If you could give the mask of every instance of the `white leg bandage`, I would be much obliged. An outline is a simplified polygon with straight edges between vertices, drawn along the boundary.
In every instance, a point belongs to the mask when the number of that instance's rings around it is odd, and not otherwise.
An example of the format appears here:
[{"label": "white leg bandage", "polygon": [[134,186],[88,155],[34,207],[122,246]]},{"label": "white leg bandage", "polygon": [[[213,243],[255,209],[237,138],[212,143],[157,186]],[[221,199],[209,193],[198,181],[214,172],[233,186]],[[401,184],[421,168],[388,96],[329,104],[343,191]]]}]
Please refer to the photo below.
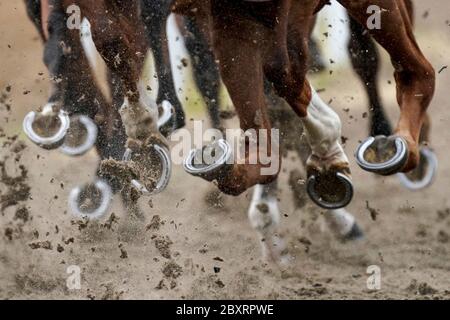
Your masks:
[{"label": "white leg bandage", "polygon": [[312,150],[312,154],[324,159],[326,159],[340,152],[346,158],[342,160],[349,161],[347,160],[340,144],[341,132],[341,122],[339,117],[328,105],[324,103],[312,86],[311,88],[312,98],[307,110],[307,116],[302,119],[305,134],[308,142]]}]

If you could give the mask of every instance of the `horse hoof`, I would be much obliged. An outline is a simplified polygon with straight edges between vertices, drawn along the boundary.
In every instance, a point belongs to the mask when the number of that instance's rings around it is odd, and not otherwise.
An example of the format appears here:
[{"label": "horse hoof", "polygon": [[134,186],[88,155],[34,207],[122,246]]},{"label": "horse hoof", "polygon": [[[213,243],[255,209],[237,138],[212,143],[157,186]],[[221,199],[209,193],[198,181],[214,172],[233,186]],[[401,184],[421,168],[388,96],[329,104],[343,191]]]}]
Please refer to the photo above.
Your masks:
[{"label": "horse hoof", "polygon": [[343,208],[347,206],[351,201],[353,197],[353,186],[351,180],[345,175],[339,172],[331,172],[323,174],[312,175],[308,178],[307,185],[307,192],[313,202],[322,208],[332,210]]},{"label": "horse hoof", "polygon": [[215,142],[206,146],[201,149],[195,149],[190,151],[190,152],[183,162],[183,167],[186,172],[194,176],[200,177],[206,180],[211,181],[225,174],[226,169],[230,167],[230,160],[232,157],[232,150],[228,142],[224,139],[220,139]]},{"label": "horse hoof", "polygon": [[53,111],[53,104],[47,104],[41,113],[33,111],[26,115],[23,122],[23,129],[25,133],[32,142],[41,147],[48,150],[55,149],[61,146],[64,142],[65,137],[70,126],[70,120],[68,114],[62,110],[57,113]]},{"label": "horse hoof", "polygon": [[88,117],[83,115],[75,116],[70,118],[70,127],[65,138],[64,143],[60,148],[61,152],[69,156],[80,156],[88,152],[95,144],[97,139],[98,129],[96,125],[93,120]]},{"label": "horse hoof", "polygon": [[81,187],[76,187],[70,192],[69,199],[69,206],[73,214],[77,217],[83,219],[88,219],[92,220],[101,218],[107,212],[112,199],[112,191],[109,185],[105,182],[101,180],[98,180],[94,183],[87,184]]},{"label": "horse hoof", "polygon": [[349,241],[358,241],[364,239],[364,233],[357,223],[355,222],[352,227],[350,231],[345,235],[343,236],[342,240],[346,242]]},{"label": "horse hoof", "polygon": [[171,119],[174,114],[174,109],[172,105],[169,101],[165,100],[164,100],[159,107],[159,118],[157,123],[158,129],[160,129],[167,124]]},{"label": "horse hoof", "polygon": [[384,136],[379,136],[375,137],[368,137],[359,147],[356,154],[356,160],[359,166],[364,170],[382,175],[391,175],[401,170],[407,162],[408,156],[408,148],[407,144],[403,138],[392,136],[388,137]]},{"label": "horse hoof", "polygon": [[408,173],[399,173],[398,177],[401,183],[407,188],[411,190],[420,190],[425,188],[429,186],[433,183],[437,170],[438,165],[438,161],[436,155],[431,149],[427,147],[420,148],[420,161],[418,167],[412,171]]},{"label": "horse hoof", "polygon": [[[172,168],[169,152],[167,149],[156,144],[150,145],[151,154],[143,157],[142,154],[134,153],[131,149],[127,149],[123,157],[123,161],[133,161],[137,166],[142,165],[142,168],[137,168],[142,175],[139,179],[135,179],[131,180],[131,185],[144,195],[154,195],[160,193],[165,190],[170,180]],[[151,180],[151,184],[141,182]],[[157,178],[155,174],[159,175]]]}]

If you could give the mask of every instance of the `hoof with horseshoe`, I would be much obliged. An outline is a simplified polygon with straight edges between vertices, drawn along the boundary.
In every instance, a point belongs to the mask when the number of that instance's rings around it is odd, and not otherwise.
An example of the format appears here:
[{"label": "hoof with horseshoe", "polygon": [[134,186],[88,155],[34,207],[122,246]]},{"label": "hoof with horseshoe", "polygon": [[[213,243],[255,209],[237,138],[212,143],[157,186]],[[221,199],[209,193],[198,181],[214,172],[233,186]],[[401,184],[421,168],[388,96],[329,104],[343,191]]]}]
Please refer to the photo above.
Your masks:
[{"label": "hoof with horseshoe", "polygon": [[398,177],[401,183],[407,188],[411,190],[420,190],[425,188],[429,186],[433,183],[437,170],[438,166],[438,161],[436,155],[430,148],[423,146],[420,150],[420,159],[419,164],[416,169],[408,173],[399,173]]},{"label": "hoof with horseshoe", "polygon": [[32,111],[25,116],[23,123],[23,129],[25,133],[32,142],[41,147],[48,150],[55,149],[61,146],[63,143],[70,126],[70,120],[68,114],[62,110],[56,110],[55,104],[48,104],[43,108],[42,112],[38,112]]},{"label": "hoof with horseshoe", "polygon": [[315,170],[309,175],[306,188],[309,196],[313,202],[322,208],[330,210],[338,209],[346,207],[351,201],[353,197],[353,186],[350,178],[345,174],[337,170],[329,170],[321,172]]},{"label": "hoof with horseshoe", "polygon": [[392,136],[388,137],[384,136],[379,136],[375,137],[370,137],[363,141],[357,150],[356,155],[356,161],[361,168],[367,171],[387,176],[399,172],[405,165],[408,159],[408,147],[406,142],[403,138],[396,136]]},{"label": "hoof with horseshoe", "polygon": [[194,176],[200,177],[208,181],[212,181],[222,176],[226,175],[228,171],[232,166],[231,160],[233,155],[231,147],[227,141],[223,139],[220,139],[200,149],[192,149],[185,159],[183,163],[184,170],[188,173]]},{"label": "hoof with horseshoe", "polygon": [[98,131],[97,125],[89,117],[82,115],[78,115],[70,117],[70,127],[65,137],[64,144],[60,147],[60,151],[65,154],[69,156],[80,156],[88,152],[95,144],[97,139]]},{"label": "hoof with horseshoe", "polygon": [[144,148],[140,148],[139,151],[134,151],[130,148],[127,149],[122,160],[133,168],[132,169],[136,176],[136,179],[132,179],[131,182],[132,186],[144,195],[155,195],[165,190],[170,180],[172,168],[169,152],[166,148],[158,144],[149,144]]},{"label": "hoof with horseshoe", "polygon": [[69,207],[71,211],[77,218],[93,220],[102,218],[107,212],[113,196],[110,186],[105,182],[101,180],[97,180],[96,182],[87,184],[83,186],[74,188],[69,195]]}]

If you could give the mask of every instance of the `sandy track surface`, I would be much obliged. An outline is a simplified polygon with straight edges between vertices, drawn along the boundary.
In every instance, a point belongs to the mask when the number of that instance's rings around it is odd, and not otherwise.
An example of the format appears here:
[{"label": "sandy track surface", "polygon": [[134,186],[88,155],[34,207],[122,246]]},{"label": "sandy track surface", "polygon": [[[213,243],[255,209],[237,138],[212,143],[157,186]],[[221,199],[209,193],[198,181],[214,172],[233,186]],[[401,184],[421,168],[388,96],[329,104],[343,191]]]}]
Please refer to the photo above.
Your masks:
[{"label": "sandy track surface", "polygon": [[[0,126],[4,133],[0,158],[9,176],[20,176],[20,164],[27,169],[26,179],[7,197],[25,195],[25,200],[0,212],[0,298],[70,299],[239,298],[279,299],[418,298],[450,298],[450,204],[449,200],[450,166],[448,159],[448,143],[450,139],[448,101],[450,71],[446,68],[439,74],[436,96],[431,107],[433,126],[432,143],[440,160],[439,173],[433,187],[418,193],[405,190],[395,177],[380,178],[361,171],[352,159],[356,196],[349,209],[356,217],[366,234],[366,240],[356,243],[339,243],[324,226],[322,212],[311,204],[301,209],[295,209],[287,182],[289,171],[300,166],[298,160],[288,158],[281,176],[280,205],[283,213],[282,229],[295,260],[288,270],[282,270],[262,260],[258,238],[246,219],[250,192],[236,198],[221,195],[215,205],[205,200],[215,186],[189,176],[177,165],[170,185],[166,192],[151,199],[142,199],[141,206],[146,215],[146,222],[136,221],[126,215],[120,201],[116,199],[110,215],[100,222],[86,224],[74,220],[67,208],[67,197],[71,188],[92,178],[98,161],[95,151],[73,160],[59,153],[42,151],[29,143],[21,132],[21,122],[26,112],[45,103],[48,86],[48,76],[42,61],[42,47],[20,1],[0,0],[0,89],[4,92],[0,106]],[[363,116],[367,104],[361,87],[350,71],[336,69],[333,74],[326,74],[314,79],[317,88],[326,88],[322,95],[343,118],[347,154],[352,155],[359,141],[367,135],[366,120]],[[445,0],[417,1],[417,33],[419,42],[437,70],[449,64],[450,44],[449,2]],[[383,97],[392,118],[397,115],[391,67],[385,61],[381,81]],[[366,268],[375,264],[381,268],[382,288],[378,291],[368,291]],[[81,290],[68,290],[66,284],[67,268],[72,265],[80,266],[82,273]],[[4,174],[0,186],[3,205],[8,188]],[[366,204],[378,211],[376,220],[372,219]],[[10,145],[7,138],[19,134],[18,140]],[[22,151],[18,141],[24,141],[26,147]]]}]

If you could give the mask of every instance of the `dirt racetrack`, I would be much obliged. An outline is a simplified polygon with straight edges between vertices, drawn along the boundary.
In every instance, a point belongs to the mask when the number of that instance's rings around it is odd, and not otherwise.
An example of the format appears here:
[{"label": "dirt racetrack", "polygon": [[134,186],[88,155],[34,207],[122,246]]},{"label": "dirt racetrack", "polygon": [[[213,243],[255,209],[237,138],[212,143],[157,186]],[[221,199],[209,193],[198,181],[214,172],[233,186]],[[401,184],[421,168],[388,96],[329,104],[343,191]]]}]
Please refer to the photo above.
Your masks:
[{"label": "dirt racetrack", "polygon": [[[163,194],[140,201],[147,221],[142,223],[127,217],[119,200],[115,199],[110,215],[98,223],[76,222],[67,210],[67,196],[72,187],[92,179],[97,165],[97,156],[94,150],[81,158],[69,158],[56,151],[43,151],[28,142],[20,127],[25,113],[45,103],[48,89],[48,74],[42,62],[42,46],[36,32],[26,16],[22,1],[0,0],[0,144],[0,169],[4,168],[9,176],[24,175],[24,179],[15,179],[13,191],[4,173],[0,182],[1,201],[0,224],[0,299],[169,299],[188,298],[207,299],[238,298],[263,299],[381,299],[450,298],[450,162],[448,158],[449,125],[450,117],[448,95],[450,84],[450,69],[443,68],[449,64],[450,48],[450,3],[446,0],[416,1],[417,37],[422,48],[438,72],[436,96],[429,111],[433,122],[432,143],[441,162],[434,186],[420,192],[410,192],[402,187],[396,177],[380,178],[359,169],[351,156],[356,195],[349,208],[365,231],[366,239],[357,243],[340,243],[324,227],[322,212],[311,204],[300,210],[295,209],[287,182],[289,169],[299,166],[299,161],[286,160],[281,178],[280,205],[282,212],[282,229],[295,260],[289,268],[283,271],[262,260],[257,236],[246,219],[250,192],[236,198],[221,195],[218,206],[204,200],[214,189],[213,185],[187,175],[180,166],[176,166],[170,185]],[[335,68],[333,72],[311,77],[317,88],[326,88],[321,94],[343,118],[347,155],[352,156],[358,142],[367,136],[366,102],[362,88],[348,68]],[[392,119],[398,115],[395,99],[391,67],[384,54],[383,72],[380,82],[384,99]],[[378,265],[381,271],[381,290],[367,290],[367,266]],[[74,265],[81,268],[81,290],[69,290],[66,285],[67,268]],[[366,202],[379,213],[373,221]]]}]

